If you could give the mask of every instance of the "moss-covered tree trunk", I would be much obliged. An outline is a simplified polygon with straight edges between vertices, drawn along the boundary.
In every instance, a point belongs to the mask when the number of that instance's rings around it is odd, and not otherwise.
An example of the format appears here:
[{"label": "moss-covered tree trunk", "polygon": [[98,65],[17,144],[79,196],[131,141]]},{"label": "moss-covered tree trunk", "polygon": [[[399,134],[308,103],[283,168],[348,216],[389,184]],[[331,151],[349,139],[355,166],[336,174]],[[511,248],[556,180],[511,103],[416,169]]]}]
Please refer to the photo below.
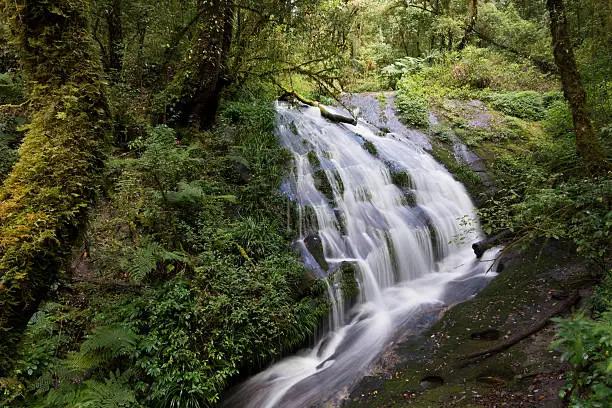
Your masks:
[{"label": "moss-covered tree trunk", "polygon": [[[477,20],[478,10],[478,0],[467,0],[468,9],[468,13],[465,31],[463,36],[457,48],[459,50],[463,50],[467,45],[472,34]],[[452,35],[449,34],[451,40],[452,42]],[[448,48],[452,49],[452,46]]]},{"label": "moss-covered tree trunk", "polygon": [[200,16],[190,49],[183,62],[181,68],[169,87],[166,96],[175,101],[173,108],[175,116],[175,121],[182,125],[191,123],[202,129],[207,128],[213,123],[217,112],[220,95],[226,81],[224,76],[227,65],[227,60],[232,39],[233,25],[233,8],[229,0],[198,0],[198,12]]},{"label": "moss-covered tree trunk", "polygon": [[21,65],[29,81],[31,121],[19,152],[19,159],[0,191],[0,377],[10,368],[15,347],[29,319],[55,279],[62,264],[67,258],[83,224],[87,209],[95,193],[99,175],[103,164],[103,148],[109,125],[108,112],[101,76],[102,68],[97,48],[93,45],[88,18],[88,0],[3,0],[2,10],[9,17],[13,36],[21,53]]},{"label": "moss-covered tree trunk", "polygon": [[558,67],[565,97],[569,103],[572,113],[578,155],[583,159],[590,172],[595,173],[605,171],[607,165],[601,145],[593,129],[586,103],[586,96],[576,64],[569,34],[565,8],[563,0],[546,0],[550,16],[550,24],[555,62]]}]

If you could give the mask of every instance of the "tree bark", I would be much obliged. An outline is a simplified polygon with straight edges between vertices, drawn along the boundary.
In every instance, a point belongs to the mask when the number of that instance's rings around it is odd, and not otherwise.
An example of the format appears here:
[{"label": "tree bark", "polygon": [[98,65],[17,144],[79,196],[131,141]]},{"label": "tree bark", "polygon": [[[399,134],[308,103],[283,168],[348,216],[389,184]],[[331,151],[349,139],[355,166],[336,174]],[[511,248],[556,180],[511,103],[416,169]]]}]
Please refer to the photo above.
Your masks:
[{"label": "tree bark", "polygon": [[547,0],[547,5],[550,16],[550,25],[555,62],[558,67],[565,97],[569,103],[572,113],[578,155],[582,158],[586,167],[590,173],[598,173],[605,172],[608,167],[601,145],[593,128],[586,102],[586,96],[576,64],[570,39],[565,8],[563,0]]},{"label": "tree bark", "polygon": [[111,0],[110,8],[107,16],[108,36],[109,49],[108,56],[108,68],[116,73],[120,72],[122,68],[123,52],[123,34],[121,18],[121,10],[122,0]]},{"label": "tree bark", "polygon": [[458,45],[457,50],[462,51],[467,45],[470,37],[473,31],[475,24],[477,20],[477,14],[478,10],[477,5],[478,0],[468,0],[468,17],[466,26],[463,37]]},{"label": "tree bark", "polygon": [[31,112],[29,124],[20,151],[20,158],[0,189],[0,378],[9,371],[15,354],[15,348],[28,321],[47,292],[50,284],[54,282],[63,263],[67,259],[84,223],[87,209],[95,195],[103,163],[105,142],[109,131],[108,106],[105,99],[100,55],[93,41],[89,25],[89,2],[85,0],[4,0],[3,5],[9,16],[11,32],[21,51],[21,64],[28,81]]},{"label": "tree bark", "polygon": [[205,129],[211,126],[215,119],[221,92],[226,83],[225,77],[233,30],[233,7],[227,0],[199,0],[199,13],[202,17],[198,23],[191,49],[180,69],[166,92],[175,100],[173,108],[175,115],[172,120],[180,125],[193,124],[200,129]]}]

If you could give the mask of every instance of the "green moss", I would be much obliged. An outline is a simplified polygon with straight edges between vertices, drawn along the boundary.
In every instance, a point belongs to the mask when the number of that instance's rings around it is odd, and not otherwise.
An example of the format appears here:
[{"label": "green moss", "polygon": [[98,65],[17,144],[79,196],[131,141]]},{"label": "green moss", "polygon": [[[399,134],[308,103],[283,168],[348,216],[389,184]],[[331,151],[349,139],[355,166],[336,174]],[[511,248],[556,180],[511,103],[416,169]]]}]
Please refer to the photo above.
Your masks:
[{"label": "green moss", "polygon": [[375,156],[377,155],[377,151],[375,145],[370,141],[365,141],[363,145],[363,148],[371,154]]},{"label": "green moss", "polygon": [[320,167],[321,164],[319,159],[315,151],[312,150],[308,152],[307,156],[308,160],[312,167],[316,169]]},{"label": "green moss", "polygon": [[330,285],[339,284],[343,297],[348,308],[355,304],[360,293],[356,275],[358,272],[356,265],[348,262],[343,262],[337,271],[332,274],[328,277]]},{"label": "green moss", "polygon": [[401,189],[410,189],[414,188],[414,184],[409,173],[406,171],[391,171],[390,176],[391,174],[391,179],[392,183],[399,187]]},{"label": "green moss", "polygon": [[330,200],[334,201],[333,191],[332,187],[328,179],[325,171],[321,169],[314,171],[313,175],[315,186],[318,190],[322,193]]},{"label": "green moss", "polygon": [[434,126],[430,131],[434,138],[441,143],[448,144],[452,144],[455,140],[452,134],[452,130],[447,127],[438,125],[440,126]]},{"label": "green moss", "polygon": [[297,136],[299,133],[298,129],[295,123],[295,122],[292,121],[289,125],[289,127],[292,133]]},{"label": "green moss", "polygon": [[343,263],[341,269],[341,283],[343,295],[345,299],[349,300],[349,303],[354,302],[359,295],[360,292],[356,277],[357,269],[354,264],[347,263]]},{"label": "green moss", "polygon": [[399,203],[403,206],[410,207],[415,207],[417,204],[416,197],[414,193],[412,192],[405,192],[403,196],[401,198],[401,203]]},{"label": "green moss", "polygon": [[545,113],[545,104],[543,94],[533,91],[521,91],[519,92],[513,92],[493,94],[488,97],[490,104],[495,108],[509,115],[533,121],[544,119]]},{"label": "green moss", "polygon": [[311,206],[306,206],[303,208],[302,221],[307,231],[317,231],[319,227],[315,211]]},{"label": "green moss", "polygon": [[341,196],[343,196],[345,189],[344,184],[338,171],[336,170],[333,171],[333,176],[336,183],[338,187],[338,191]]},{"label": "green moss", "polygon": [[[533,314],[542,309],[546,303],[551,304],[548,292],[550,288],[565,285],[558,273],[560,263],[567,265],[577,258],[564,247],[550,248],[547,256],[539,257],[539,248],[531,248],[525,252],[494,279],[473,299],[456,305],[446,311],[441,319],[419,336],[410,338],[396,346],[393,358],[402,360],[375,391],[366,393],[356,401],[349,403],[348,407],[394,406],[420,407],[445,406],[467,407],[474,406],[473,396],[486,394],[500,388],[509,393],[527,387],[515,376],[527,372],[551,370],[557,363],[557,356],[546,351],[546,344],[532,350],[538,344],[528,340],[517,344],[503,352],[470,364],[459,357],[492,346],[491,342],[471,339],[471,333],[493,327],[497,328],[503,333],[516,333],[533,324]],[[444,385],[425,391],[419,382],[424,378],[431,375],[441,376],[444,381]],[[588,269],[584,265],[574,276],[584,279]],[[495,377],[494,381],[487,382],[485,377]]]},{"label": "green moss", "polygon": [[476,197],[486,190],[482,180],[479,175],[472,170],[467,164],[457,162],[452,152],[446,148],[438,144],[432,143],[432,149],[430,152],[435,159],[442,164],[461,182],[466,186],[472,197]]},{"label": "green moss", "polygon": [[19,12],[15,9],[11,23],[19,43],[23,45],[22,63],[29,82],[31,105],[34,111],[20,150],[20,157],[0,192],[0,306],[0,327],[7,339],[0,350],[0,368],[10,367],[11,348],[51,282],[55,280],[61,264],[69,254],[83,224],[85,213],[96,192],[103,162],[103,148],[109,128],[106,102],[101,76],[100,56],[89,31],[89,3],[84,1],[62,1],[50,3],[25,3],[17,0],[7,7],[19,7]]}]

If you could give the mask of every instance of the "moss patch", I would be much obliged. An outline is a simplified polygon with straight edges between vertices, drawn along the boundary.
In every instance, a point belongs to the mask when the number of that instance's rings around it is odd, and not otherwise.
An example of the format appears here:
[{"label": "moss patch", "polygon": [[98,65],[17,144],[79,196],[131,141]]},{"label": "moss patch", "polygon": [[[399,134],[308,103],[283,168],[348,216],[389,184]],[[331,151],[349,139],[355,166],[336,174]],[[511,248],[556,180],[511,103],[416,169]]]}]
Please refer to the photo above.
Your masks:
[{"label": "moss patch", "polygon": [[410,189],[414,188],[414,184],[410,175],[405,171],[392,171],[390,174],[392,183],[399,187],[401,189]]},{"label": "moss patch", "polygon": [[331,201],[334,200],[332,187],[328,179],[325,170],[320,169],[313,172],[314,183],[316,188]]},{"label": "moss patch", "polygon": [[374,144],[370,141],[365,141],[363,145],[363,148],[371,154],[375,156],[377,155],[377,150]]}]

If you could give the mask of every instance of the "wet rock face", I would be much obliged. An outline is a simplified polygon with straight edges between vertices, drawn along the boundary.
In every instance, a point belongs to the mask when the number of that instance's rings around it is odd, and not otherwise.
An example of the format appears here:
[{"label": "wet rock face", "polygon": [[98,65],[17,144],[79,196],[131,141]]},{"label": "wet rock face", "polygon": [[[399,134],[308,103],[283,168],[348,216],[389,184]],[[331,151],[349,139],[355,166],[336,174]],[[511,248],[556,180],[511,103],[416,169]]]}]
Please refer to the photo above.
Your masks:
[{"label": "wet rock face", "polygon": [[315,188],[322,193],[331,201],[334,199],[333,194],[333,190],[331,185],[324,170],[320,169],[314,172],[313,175],[314,180]]},{"label": "wet rock face", "polygon": [[322,269],[326,271],[330,268],[329,267],[325,259],[322,241],[318,233],[311,233],[304,238],[304,244],[306,248],[310,253]]},{"label": "wet rock face", "polygon": [[425,390],[428,390],[436,388],[443,385],[444,384],[444,380],[442,377],[433,375],[435,376],[428,376],[421,379],[420,383],[421,387]]},{"label": "wet rock face", "polygon": [[342,262],[342,263],[338,271],[341,275],[341,288],[346,301],[347,309],[349,309],[357,303],[357,300],[360,293],[359,286],[356,275],[357,273],[357,266],[349,262]]}]

